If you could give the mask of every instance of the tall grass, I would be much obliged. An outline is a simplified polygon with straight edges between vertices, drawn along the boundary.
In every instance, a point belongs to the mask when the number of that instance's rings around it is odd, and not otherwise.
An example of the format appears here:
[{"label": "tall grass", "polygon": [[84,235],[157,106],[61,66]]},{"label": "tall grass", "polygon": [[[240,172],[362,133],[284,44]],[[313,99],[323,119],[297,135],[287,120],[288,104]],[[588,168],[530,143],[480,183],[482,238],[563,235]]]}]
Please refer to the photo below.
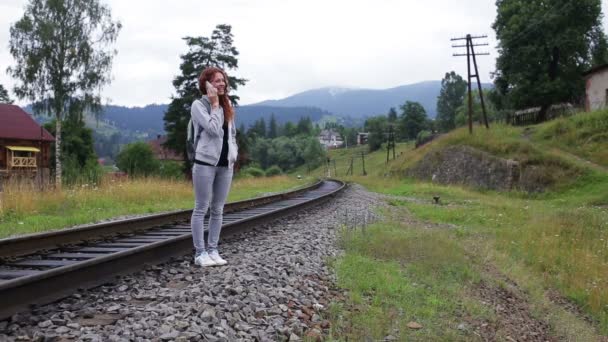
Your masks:
[{"label": "tall grass", "polygon": [[[533,197],[522,194],[507,194],[489,191],[481,192],[456,186],[443,186],[409,180],[381,179],[370,177],[356,177],[356,181],[375,191],[403,197],[390,200],[391,204],[403,207],[421,221],[451,224],[458,235],[475,237],[475,244],[482,243],[508,255],[512,261],[520,264],[541,280],[545,287],[556,289],[597,320],[604,333],[608,332],[608,207],[608,175],[596,175],[590,184],[578,183],[581,188],[593,187],[597,192],[580,192],[576,189],[570,189],[563,192],[546,194]],[[432,196],[440,196],[441,206],[433,203]],[[489,258],[483,254],[480,258]]]},{"label": "tall grass", "polygon": [[[63,228],[80,224],[89,223],[124,215],[144,214],[192,208],[194,202],[191,182],[153,178],[143,178],[120,181],[106,178],[98,185],[82,184],[60,191],[50,190],[42,192],[30,184],[24,183],[8,184],[0,194],[0,238],[9,236]],[[278,176],[268,178],[246,179],[234,179],[228,201],[235,201],[264,195],[271,192],[277,192],[299,186],[312,180],[298,180],[292,177]]]},{"label": "tall grass", "polygon": [[[480,279],[466,258],[463,248],[451,238],[449,233],[405,225],[394,220],[375,224],[362,230],[351,231],[346,228],[342,230],[341,242],[346,254],[334,263],[337,274],[338,285],[348,291],[346,303],[336,304],[329,310],[333,322],[332,335],[342,340],[364,341],[369,340],[379,341],[390,335],[399,340],[443,341],[448,340],[470,340],[474,335],[456,329],[458,325],[467,315],[487,316],[480,305],[476,305],[466,297],[466,286]],[[412,321],[422,325],[422,330],[408,329],[407,324]]]},{"label": "tall grass", "polygon": [[[608,166],[608,140],[605,135],[608,130],[608,110],[591,113],[584,113],[527,128],[493,125],[490,130],[477,126],[472,136],[466,129],[457,129],[418,149],[404,145],[403,155],[399,153],[396,161],[385,163],[386,150],[366,156],[367,170],[377,170],[365,176],[356,173],[344,179],[362,184],[374,191],[402,197],[390,200],[391,204],[402,208],[420,221],[450,224],[454,233],[469,252],[484,260],[493,261],[506,257],[509,261],[501,264],[504,272],[522,281],[522,287],[535,282],[541,283],[543,288],[558,290],[561,295],[573,301],[594,319],[603,333],[608,333],[608,174],[604,169],[585,163],[584,158],[601,165]],[[452,145],[468,145],[504,158],[514,158],[521,162],[544,166],[546,172],[558,175],[554,186],[544,193],[532,194],[521,192],[500,193],[493,191],[482,191],[454,186],[442,186],[403,178],[405,168],[412,166],[426,154],[442,147]],[[395,243],[406,250],[416,250],[416,246],[398,239],[386,241],[387,249],[393,250]],[[572,158],[560,153],[563,149],[579,157]],[[433,203],[433,196],[440,196],[440,206]],[[531,275],[522,276],[514,269],[523,270]]]},{"label": "tall grass", "polygon": [[602,110],[589,113],[580,113],[571,117],[557,119],[539,127],[533,136],[536,142],[545,143],[542,145],[553,145],[604,166],[608,166],[608,149],[605,148],[608,144],[608,110]]}]

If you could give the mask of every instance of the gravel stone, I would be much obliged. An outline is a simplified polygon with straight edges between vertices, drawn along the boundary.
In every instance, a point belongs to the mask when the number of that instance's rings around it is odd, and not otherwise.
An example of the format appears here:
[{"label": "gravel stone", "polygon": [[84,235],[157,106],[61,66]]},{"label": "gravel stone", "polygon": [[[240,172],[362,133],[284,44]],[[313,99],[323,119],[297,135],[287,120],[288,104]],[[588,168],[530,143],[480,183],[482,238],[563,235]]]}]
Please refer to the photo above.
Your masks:
[{"label": "gravel stone", "polygon": [[338,256],[341,252],[336,243],[338,229],[359,229],[375,219],[374,208],[385,203],[382,198],[353,184],[342,193],[322,204],[257,227],[250,231],[220,239],[220,252],[228,262],[227,266],[202,268],[193,265],[191,253],[161,265],[147,266],[139,272],[112,280],[110,284],[77,293],[61,301],[19,314],[8,320],[0,322],[0,340],[15,340],[17,336],[33,335],[42,341],[54,336],[82,341],[187,341],[196,340],[219,341],[299,341],[303,339],[320,340],[329,333],[329,322],[322,320],[324,310],[339,292],[335,287],[335,277],[326,264],[327,259]]},{"label": "gravel stone", "polygon": [[42,328],[46,328],[52,326],[53,324],[51,320],[45,320],[47,321],[40,322],[38,325],[38,327]]}]

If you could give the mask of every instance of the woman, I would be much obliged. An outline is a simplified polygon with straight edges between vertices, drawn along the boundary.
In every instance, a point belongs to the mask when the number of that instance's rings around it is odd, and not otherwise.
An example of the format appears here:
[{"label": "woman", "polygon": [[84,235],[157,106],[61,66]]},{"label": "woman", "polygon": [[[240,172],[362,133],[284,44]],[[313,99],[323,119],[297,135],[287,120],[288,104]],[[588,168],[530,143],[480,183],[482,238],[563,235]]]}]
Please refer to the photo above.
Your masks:
[{"label": "woman", "polygon": [[[194,260],[196,265],[203,266],[225,265],[227,263],[218,253],[218,242],[222,225],[223,209],[231,184],[233,173],[233,165],[237,158],[238,148],[236,142],[236,131],[234,121],[234,112],[228,96],[228,78],[223,70],[213,67],[209,67],[204,70],[199,77],[198,82],[199,89],[203,95],[200,99],[194,101],[191,108],[191,114],[195,129],[195,134],[199,137],[195,149],[196,153],[192,172],[195,197],[195,205],[191,220],[191,225],[194,245],[196,252]],[[204,215],[210,207],[210,214],[207,247],[204,240]]]}]

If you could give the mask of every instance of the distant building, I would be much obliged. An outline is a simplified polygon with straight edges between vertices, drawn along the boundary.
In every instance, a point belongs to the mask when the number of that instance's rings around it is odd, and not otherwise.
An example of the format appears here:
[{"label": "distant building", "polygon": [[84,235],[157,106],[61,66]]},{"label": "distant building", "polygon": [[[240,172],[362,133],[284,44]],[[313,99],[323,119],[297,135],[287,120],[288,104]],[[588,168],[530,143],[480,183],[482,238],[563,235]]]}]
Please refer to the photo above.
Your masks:
[{"label": "distant building", "polygon": [[147,143],[151,148],[157,160],[161,160],[184,161],[184,156],[181,154],[171,149],[165,147],[162,145],[166,142],[167,138],[166,136],[157,135],[156,139],[148,141]]},{"label": "distant building", "polygon": [[585,96],[585,111],[591,111],[606,108],[608,104],[608,64],[604,64],[596,67],[588,71],[584,75],[586,83]]},{"label": "distant building", "polygon": [[357,135],[357,145],[363,145],[367,144],[368,140],[369,133],[367,132],[358,132]]},{"label": "distant building", "polygon": [[344,142],[340,134],[331,130],[322,130],[318,136],[319,141],[326,149],[330,149],[339,148],[344,146]]},{"label": "distant building", "polygon": [[46,183],[50,182],[50,165],[51,145],[55,140],[53,136],[36,122],[29,114],[16,105],[0,104],[0,189],[7,180],[17,178],[23,179],[24,178]]}]

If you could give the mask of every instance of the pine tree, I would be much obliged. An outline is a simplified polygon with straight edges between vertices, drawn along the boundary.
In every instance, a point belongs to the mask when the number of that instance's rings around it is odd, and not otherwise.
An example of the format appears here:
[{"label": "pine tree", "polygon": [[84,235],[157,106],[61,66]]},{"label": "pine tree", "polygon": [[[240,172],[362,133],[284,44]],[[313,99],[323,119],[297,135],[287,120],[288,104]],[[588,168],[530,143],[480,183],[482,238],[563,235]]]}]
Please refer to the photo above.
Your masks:
[{"label": "pine tree", "polygon": [[[184,37],[189,52],[181,56],[182,62],[180,66],[181,74],[173,80],[177,95],[172,98],[164,117],[167,139],[165,146],[181,152],[185,155],[186,151],[186,132],[187,124],[190,118],[190,108],[193,101],[201,95],[198,89],[198,78],[203,69],[210,66],[218,67],[224,70],[228,75],[231,102],[236,106],[239,98],[235,93],[239,86],[244,85],[247,80],[230,75],[230,72],[238,68],[238,51],[233,45],[233,38],[230,25],[222,24],[215,27],[210,38],[206,37]],[[189,169],[190,165],[186,162],[185,168]]]},{"label": "pine tree", "polygon": [[276,119],[274,113],[272,113],[271,116],[269,124],[268,134],[268,138],[273,139],[277,137],[278,136],[278,132]]},{"label": "pine tree", "polygon": [[13,102],[10,98],[7,90],[0,84],[0,104],[12,104]]}]

